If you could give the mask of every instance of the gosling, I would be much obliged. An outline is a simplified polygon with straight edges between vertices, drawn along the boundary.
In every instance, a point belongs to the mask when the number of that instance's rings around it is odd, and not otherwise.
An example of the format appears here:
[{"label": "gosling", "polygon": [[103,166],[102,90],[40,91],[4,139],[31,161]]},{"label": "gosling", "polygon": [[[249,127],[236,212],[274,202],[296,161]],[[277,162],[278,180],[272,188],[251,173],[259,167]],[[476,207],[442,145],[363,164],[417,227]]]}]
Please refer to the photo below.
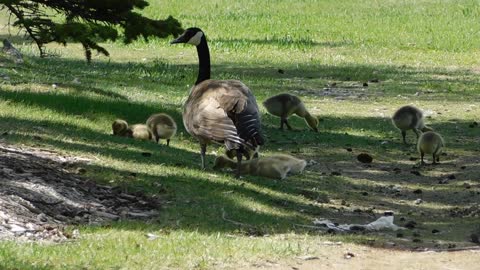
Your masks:
[{"label": "gosling", "polygon": [[166,139],[167,146],[169,146],[170,140],[176,133],[177,129],[177,126],[173,118],[166,114],[162,113],[157,113],[159,114],[154,114],[149,117],[146,122],[147,125],[153,133],[154,139],[158,144],[160,139]]},{"label": "gosling", "polygon": [[401,132],[404,144],[406,144],[406,130],[413,130],[417,137],[417,141],[422,132],[433,131],[432,129],[424,124],[424,120],[422,111],[417,108],[413,106],[408,105],[400,108],[396,111],[392,117],[392,122]]},{"label": "gosling", "polygon": [[442,148],[445,146],[444,141],[440,134],[432,131],[429,131],[422,134],[419,139],[417,145],[417,149],[420,154],[421,158],[421,165],[425,164],[424,159],[424,154],[432,154],[433,159],[432,164],[436,164],[440,161],[439,157],[442,152]]},{"label": "gosling", "polygon": [[154,140],[154,137],[152,132],[148,127],[147,125],[141,124],[136,124],[131,126],[127,129],[127,130],[125,134],[126,137],[133,138],[139,140]]},{"label": "gosling", "polygon": [[282,131],[285,124],[290,131],[292,128],[288,122],[288,118],[294,113],[300,117],[304,118],[309,127],[316,132],[319,132],[317,127],[319,122],[317,118],[311,115],[306,109],[303,102],[296,96],[287,93],[283,93],[269,98],[263,102],[263,104],[269,113],[273,115],[281,118],[280,127]]},{"label": "gosling", "polygon": [[[297,174],[302,173],[307,164],[305,160],[300,159],[287,155],[276,155],[274,156],[249,160],[242,163],[240,168],[242,173],[276,179],[282,180],[286,178],[288,173]],[[215,161],[214,170],[229,168],[233,169],[237,168],[236,162],[224,156],[218,156]]]},{"label": "gosling", "polygon": [[112,125],[113,135],[116,136],[126,136],[126,133],[128,129],[128,123],[124,120],[120,119],[116,119],[113,123]]},{"label": "gosling", "polygon": [[[248,147],[243,150],[242,155],[246,158],[244,159],[249,160],[253,158],[258,158],[259,147],[258,145],[256,149],[254,149],[248,148]],[[237,149],[231,149],[225,151],[225,154],[228,158],[233,159],[237,157]]]}]

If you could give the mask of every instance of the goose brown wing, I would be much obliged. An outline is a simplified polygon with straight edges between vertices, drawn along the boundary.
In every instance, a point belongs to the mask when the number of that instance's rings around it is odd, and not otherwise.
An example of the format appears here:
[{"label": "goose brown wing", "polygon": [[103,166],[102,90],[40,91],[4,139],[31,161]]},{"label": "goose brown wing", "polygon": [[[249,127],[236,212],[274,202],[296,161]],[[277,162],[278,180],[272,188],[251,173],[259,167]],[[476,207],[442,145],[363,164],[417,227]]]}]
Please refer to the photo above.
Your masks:
[{"label": "goose brown wing", "polygon": [[249,88],[239,81],[231,80],[227,81],[221,81],[223,86],[219,92],[217,89],[217,98],[230,119],[232,120],[237,130],[239,137],[245,141],[250,147],[254,147],[264,144],[264,139],[261,133],[261,121],[256,100]]},{"label": "goose brown wing", "polygon": [[220,143],[225,143],[228,149],[239,148],[235,145],[245,144],[244,140],[239,137],[237,130],[233,122],[215,99],[209,98],[198,104],[198,109],[193,116],[194,120],[193,126],[195,135]]}]

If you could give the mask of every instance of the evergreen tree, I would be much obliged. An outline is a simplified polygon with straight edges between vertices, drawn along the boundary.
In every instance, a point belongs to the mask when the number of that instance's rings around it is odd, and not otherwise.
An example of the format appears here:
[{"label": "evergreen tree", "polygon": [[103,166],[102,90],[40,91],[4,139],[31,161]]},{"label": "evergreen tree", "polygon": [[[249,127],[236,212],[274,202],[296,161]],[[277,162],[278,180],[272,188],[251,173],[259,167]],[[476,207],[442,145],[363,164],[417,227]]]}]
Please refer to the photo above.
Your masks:
[{"label": "evergreen tree", "polygon": [[[51,42],[57,42],[65,45],[69,42],[77,42],[83,45],[87,60],[90,61],[93,49],[107,56],[109,55],[108,51],[97,43],[108,40],[115,40],[122,36],[124,42],[128,43],[141,37],[147,40],[151,37],[166,37],[170,35],[178,35],[183,31],[179,22],[170,16],[165,20],[156,20],[145,17],[133,10],[136,9],[143,9],[148,6],[148,2],[144,0],[0,0],[0,6],[4,6],[10,13],[13,20],[13,25],[24,29],[37,45],[41,56],[45,56],[44,45]],[[118,29],[122,29],[123,33],[118,33]]]}]

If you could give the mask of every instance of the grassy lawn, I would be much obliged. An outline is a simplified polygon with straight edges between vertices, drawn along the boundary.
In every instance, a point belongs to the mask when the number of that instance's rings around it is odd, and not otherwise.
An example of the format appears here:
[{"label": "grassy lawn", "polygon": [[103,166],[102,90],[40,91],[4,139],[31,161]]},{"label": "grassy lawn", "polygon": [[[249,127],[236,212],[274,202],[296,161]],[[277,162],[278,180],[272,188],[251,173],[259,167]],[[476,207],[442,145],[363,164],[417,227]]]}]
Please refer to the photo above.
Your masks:
[{"label": "grassy lawn", "polygon": [[[20,47],[26,55],[26,64],[19,66],[3,61],[0,70],[0,133],[9,132],[1,138],[11,143],[45,148],[93,159],[86,167],[86,176],[99,182],[161,197],[163,202],[159,217],[145,222],[127,220],[98,226],[80,226],[80,240],[62,244],[0,242],[0,269],[85,269],[236,268],[264,260],[276,261],[320,252],[323,241],[339,241],[380,247],[394,243],[400,247],[429,247],[468,246],[468,236],[478,223],[478,216],[457,215],[453,209],[478,205],[480,201],[480,127],[469,127],[480,116],[480,3],[472,0],[418,1],[304,1],[292,0],[270,1],[166,1],[152,0],[146,14],[157,19],[172,15],[181,21],[184,27],[199,26],[207,33],[212,59],[212,77],[216,79],[240,79],[251,88],[259,102],[274,94],[288,92],[300,95],[313,114],[321,117],[318,134],[308,131],[303,119],[291,118],[295,131],[278,132],[279,119],[267,115],[262,105],[264,131],[268,141],[261,154],[286,153],[314,161],[305,174],[280,181],[248,176],[236,180],[231,173],[221,173],[211,170],[215,155],[224,151],[214,145],[208,148],[208,170],[200,171],[199,145],[184,130],[181,118],[182,105],[197,74],[197,56],[194,47],[169,45],[167,40],[140,41],[129,45],[117,43],[105,44],[112,57],[95,56],[92,65],[86,64],[78,44],[48,46],[48,52],[61,57],[38,59],[35,47],[27,43]],[[445,137],[447,147],[440,166],[419,168],[413,133],[408,133],[409,146],[402,145],[400,132],[391,125],[389,118],[397,107],[411,103],[426,111],[428,123]],[[110,136],[112,121],[120,117],[132,123],[144,122],[154,112],[166,112],[176,119],[180,130],[169,147]],[[369,223],[386,210],[394,210],[399,226],[413,219],[419,224],[417,229],[403,231],[403,238],[393,232],[346,235],[325,235],[296,225],[311,225],[314,218],[328,218],[340,223]],[[366,151],[375,158],[369,166],[357,162],[355,155]],[[452,174],[457,178],[441,185],[437,182]],[[248,225],[242,226],[226,221],[223,216]],[[159,235],[153,242],[146,237],[147,232]],[[11,38],[15,45],[23,44],[21,38]],[[144,151],[153,152],[151,157],[142,157]],[[418,205],[413,202],[419,197],[425,202]],[[8,29],[3,29],[2,37],[8,37]],[[421,188],[422,194],[412,193]]]}]

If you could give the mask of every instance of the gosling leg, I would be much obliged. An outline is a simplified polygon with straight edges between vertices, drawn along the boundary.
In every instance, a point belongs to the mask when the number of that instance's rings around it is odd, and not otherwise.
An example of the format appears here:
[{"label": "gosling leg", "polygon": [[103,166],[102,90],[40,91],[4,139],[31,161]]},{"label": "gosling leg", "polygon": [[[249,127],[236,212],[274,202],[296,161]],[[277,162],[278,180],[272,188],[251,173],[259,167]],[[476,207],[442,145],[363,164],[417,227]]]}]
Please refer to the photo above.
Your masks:
[{"label": "gosling leg", "polygon": [[424,158],[424,153],[425,152],[421,151],[421,165],[425,165]]},{"label": "gosling leg", "polygon": [[406,144],[407,144],[406,139],[406,131],[402,130],[401,132],[403,140],[403,143]]},{"label": "gosling leg", "polygon": [[206,144],[202,144],[200,145],[201,147],[201,166],[202,170],[205,170],[205,166],[206,146],[207,148]]},{"label": "gosling leg", "polygon": [[435,153],[433,153],[432,156],[433,160],[432,164],[435,165],[437,164],[436,159],[437,159],[435,155]]},{"label": "gosling leg", "polygon": [[283,117],[281,117],[280,130],[283,131],[284,129],[284,122],[285,122]]},{"label": "gosling leg", "polygon": [[169,146],[170,140],[171,139],[167,139],[166,142],[167,142],[167,146]]}]

